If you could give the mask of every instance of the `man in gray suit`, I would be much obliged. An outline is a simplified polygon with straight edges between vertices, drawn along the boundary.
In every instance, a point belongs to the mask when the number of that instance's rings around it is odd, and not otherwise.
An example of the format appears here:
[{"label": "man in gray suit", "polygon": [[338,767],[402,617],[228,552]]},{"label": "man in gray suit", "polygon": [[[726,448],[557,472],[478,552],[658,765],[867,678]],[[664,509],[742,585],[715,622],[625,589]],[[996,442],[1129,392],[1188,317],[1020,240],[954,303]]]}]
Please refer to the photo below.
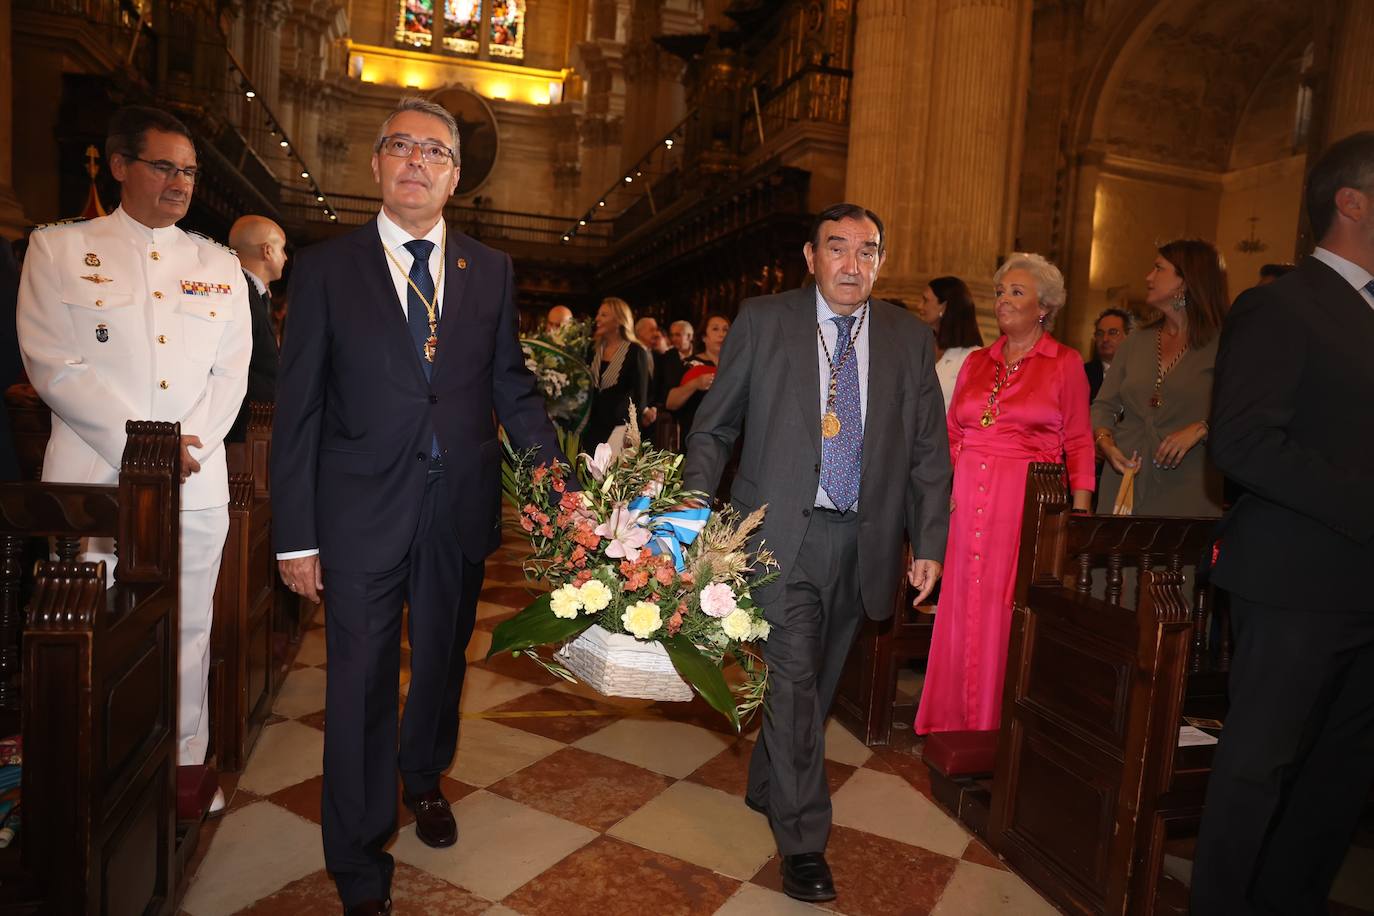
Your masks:
[{"label": "man in gray suit", "polygon": [[875,620],[891,617],[900,580],[904,532],[913,546],[908,578],[924,601],[939,578],[948,529],[951,471],[942,395],[934,369],[934,340],[928,329],[905,310],[869,297],[884,258],[883,226],[877,214],[852,204],[838,204],[819,214],[804,253],[816,286],[744,302],[725,344],[715,382],[703,402],[686,443],[685,483],[712,494],[742,429],[747,429],[740,466],[731,488],[732,504],[744,513],[767,504],[761,535],[780,563],[780,577],[755,595],[773,629],[762,650],[771,671],[763,727],[752,758],[746,804],[768,816],[781,855],[784,890],[794,898],[809,901],[833,900],[836,892],[824,852],[831,824],[831,807],[825,772],[823,728],[844,662],[864,613]]}]

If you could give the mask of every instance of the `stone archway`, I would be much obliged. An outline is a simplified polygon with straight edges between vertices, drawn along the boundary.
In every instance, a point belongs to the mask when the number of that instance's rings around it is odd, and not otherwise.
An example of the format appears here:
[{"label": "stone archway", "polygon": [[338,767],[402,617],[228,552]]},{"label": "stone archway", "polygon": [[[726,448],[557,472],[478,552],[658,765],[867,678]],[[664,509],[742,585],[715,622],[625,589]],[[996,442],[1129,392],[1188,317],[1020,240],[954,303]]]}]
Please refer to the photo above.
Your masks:
[{"label": "stone archway", "polygon": [[[1026,157],[1027,190],[1022,196],[1018,240],[1027,247],[1050,251],[1066,270],[1071,299],[1058,331],[1071,344],[1086,345],[1094,317],[1108,305],[1128,305],[1143,297],[1143,279],[1158,243],[1187,234],[1215,241],[1230,263],[1232,295],[1251,285],[1259,263],[1292,260],[1296,242],[1308,123],[1298,117],[1314,33],[1312,7],[1287,0],[1100,0],[1085,7],[1065,4],[1038,14],[1033,52],[1047,65],[1034,71]],[[1241,251],[1237,246],[1253,229],[1263,251]],[[1058,119],[1043,117],[1057,108]]]}]

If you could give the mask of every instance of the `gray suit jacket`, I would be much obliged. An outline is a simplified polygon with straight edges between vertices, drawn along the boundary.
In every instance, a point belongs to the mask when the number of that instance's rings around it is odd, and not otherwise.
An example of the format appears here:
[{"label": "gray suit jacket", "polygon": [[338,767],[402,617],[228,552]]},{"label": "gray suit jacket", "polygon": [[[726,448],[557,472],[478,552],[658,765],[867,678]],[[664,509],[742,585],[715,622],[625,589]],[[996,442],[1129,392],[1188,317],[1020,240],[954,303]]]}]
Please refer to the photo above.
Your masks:
[{"label": "gray suit jacket", "polygon": [[[761,536],[780,564],[781,576],[754,596],[767,611],[779,597],[800,548],[819,482],[821,454],[819,386],[814,289],[810,287],[744,302],[724,345],[720,369],[699,410],[686,443],[685,484],[713,494],[738,436],[747,428],[739,471],[732,485],[732,504],[742,512],[768,505]],[[869,315],[869,373],[859,501],[859,571],[863,604],[869,617],[883,620],[893,613],[895,590],[902,575],[903,532],[909,537],[915,557],[943,561],[948,531],[951,469],[942,393],[935,373],[933,336],[912,314],[875,298]]]}]

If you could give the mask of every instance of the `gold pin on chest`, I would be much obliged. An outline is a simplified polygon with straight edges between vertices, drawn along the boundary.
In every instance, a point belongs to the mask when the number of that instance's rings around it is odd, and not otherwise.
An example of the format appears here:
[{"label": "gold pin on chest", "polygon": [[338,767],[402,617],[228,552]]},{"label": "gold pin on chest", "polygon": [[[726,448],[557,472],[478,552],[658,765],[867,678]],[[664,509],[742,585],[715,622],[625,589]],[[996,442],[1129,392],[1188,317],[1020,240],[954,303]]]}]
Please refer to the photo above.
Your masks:
[{"label": "gold pin on chest", "polygon": [[85,253],[84,264],[89,267],[97,267],[101,266],[101,262],[98,256],[92,252]]}]

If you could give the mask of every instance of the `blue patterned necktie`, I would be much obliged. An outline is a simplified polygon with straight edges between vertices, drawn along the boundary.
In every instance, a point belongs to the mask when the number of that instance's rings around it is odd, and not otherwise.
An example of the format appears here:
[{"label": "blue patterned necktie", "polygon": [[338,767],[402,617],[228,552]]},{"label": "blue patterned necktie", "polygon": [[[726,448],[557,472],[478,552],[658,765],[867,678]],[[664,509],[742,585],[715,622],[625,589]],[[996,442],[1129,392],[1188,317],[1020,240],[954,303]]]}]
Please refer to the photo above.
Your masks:
[{"label": "blue patterned necktie", "polygon": [[[426,304],[416,290],[437,307],[435,299],[435,284],[429,269],[429,259],[434,247],[434,242],[420,239],[407,242],[404,247],[411,253],[414,259],[409,274],[410,281],[407,285],[407,322],[426,380],[431,377],[433,365],[424,355],[425,344],[431,334]],[[440,454],[439,444],[436,435],[431,442],[431,458],[437,458]]]},{"label": "blue patterned necktie", "polygon": [[851,331],[856,318],[850,316],[838,316],[831,319],[837,326],[836,344],[832,358],[834,364],[841,367],[837,376],[834,410],[841,424],[840,432],[833,438],[823,439],[821,485],[837,509],[843,512],[853,508],[858,499],[863,438],[863,425],[856,354],[849,353]]}]

